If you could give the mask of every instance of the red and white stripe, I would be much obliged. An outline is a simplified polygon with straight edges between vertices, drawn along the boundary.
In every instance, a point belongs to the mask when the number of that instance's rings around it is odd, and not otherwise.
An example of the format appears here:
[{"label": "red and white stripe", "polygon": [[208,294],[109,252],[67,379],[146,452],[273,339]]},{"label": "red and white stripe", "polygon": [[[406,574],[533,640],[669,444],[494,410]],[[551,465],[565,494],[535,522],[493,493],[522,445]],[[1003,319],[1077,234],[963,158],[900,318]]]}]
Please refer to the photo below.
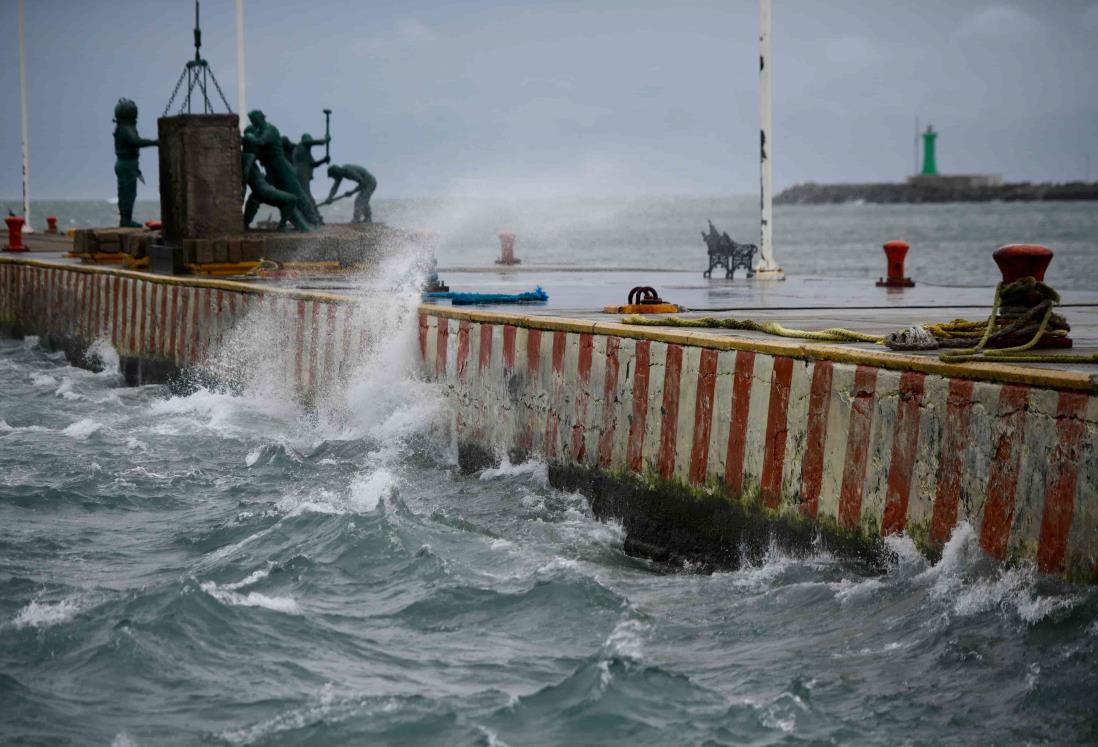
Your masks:
[{"label": "red and white stripe", "polygon": [[[940,547],[960,520],[973,524],[985,549],[996,558],[1032,560],[1044,571],[1087,577],[1098,571],[1098,397],[1081,393],[965,380],[822,361],[797,360],[747,351],[715,350],[689,345],[448,319],[425,313],[421,318],[420,336],[425,373],[446,386],[464,429],[460,435],[500,449],[524,447],[553,460],[677,481],[761,504],[780,513],[828,522],[870,536],[910,532]],[[511,354],[499,349],[512,339]]]},{"label": "red and white stripe", "polygon": [[296,393],[327,392],[357,364],[366,337],[359,320],[355,319],[354,304],[263,289],[237,292],[201,282],[184,283],[110,269],[0,262],[0,324],[18,326],[24,333],[71,340],[86,346],[101,338],[111,343],[122,356],[166,362],[177,368],[203,365],[240,325],[251,309],[269,315],[270,348],[274,364],[286,371]]}]

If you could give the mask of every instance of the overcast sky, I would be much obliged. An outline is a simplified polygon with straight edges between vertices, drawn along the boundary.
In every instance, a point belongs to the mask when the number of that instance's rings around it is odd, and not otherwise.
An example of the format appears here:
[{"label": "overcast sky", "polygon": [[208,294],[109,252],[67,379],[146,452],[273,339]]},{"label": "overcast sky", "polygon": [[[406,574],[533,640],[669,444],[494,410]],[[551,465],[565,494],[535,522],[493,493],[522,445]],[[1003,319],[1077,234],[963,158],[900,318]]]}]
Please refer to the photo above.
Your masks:
[{"label": "overcast sky", "polygon": [[[583,2],[246,0],[247,106],[264,110],[285,135],[323,134],[323,108],[332,107],[333,160],[363,164],[380,178],[379,196],[434,195],[748,193],[757,190],[757,62],[758,4],[755,0],[699,2]],[[778,188],[802,181],[900,180],[912,171],[914,116],[940,130],[938,164],[943,173],[996,172],[1011,180],[1080,180],[1089,151],[1091,178],[1098,177],[1098,0],[825,0],[774,0],[774,165]],[[192,0],[27,0],[27,22],[32,197],[104,197],[114,194],[111,110],[119,95],[139,103],[141,135],[154,138],[158,118],[192,49]],[[20,194],[20,154],[17,1],[7,0],[0,9],[0,86],[8,103],[0,125],[0,197]],[[234,108],[236,103],[234,0],[203,0],[204,53]],[[144,151],[145,197],[156,196],[156,153]]]}]

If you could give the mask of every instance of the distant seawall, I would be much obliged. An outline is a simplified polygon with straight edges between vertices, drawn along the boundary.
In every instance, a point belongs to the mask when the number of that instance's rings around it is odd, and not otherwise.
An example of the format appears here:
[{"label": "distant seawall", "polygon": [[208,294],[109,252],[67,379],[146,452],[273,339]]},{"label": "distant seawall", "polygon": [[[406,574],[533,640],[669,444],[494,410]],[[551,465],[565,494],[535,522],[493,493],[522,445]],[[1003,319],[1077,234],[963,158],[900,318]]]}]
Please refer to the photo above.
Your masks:
[{"label": "distant seawall", "polygon": [[[905,531],[927,555],[937,554],[959,521],[971,523],[988,555],[1007,562],[1033,562],[1041,571],[1088,583],[1098,582],[1098,380],[1085,373],[989,364],[953,365],[931,358],[780,340],[751,340],[707,333],[425,305],[418,309],[418,350],[423,378],[436,382],[450,403],[461,463],[469,470],[510,457],[545,459],[552,484],[585,493],[597,517],[622,521],[630,553],[705,567],[730,566],[765,551],[771,542],[806,548],[819,539],[837,552],[877,557],[884,536]],[[37,335],[45,346],[64,350],[77,365],[95,341],[108,340],[117,350],[128,382],[151,384],[203,368],[218,351],[251,341],[267,351],[263,365],[288,385],[280,395],[315,401],[344,386],[368,345],[364,308],[350,298],[325,293],[0,256],[0,336]]]},{"label": "distant seawall", "polygon": [[785,189],[774,197],[775,203],[782,205],[844,204],[858,201],[873,204],[1015,201],[1063,201],[1098,200],[1098,182],[1076,182],[1060,184],[1043,183],[1037,184],[1026,182],[979,186],[963,186],[943,184],[879,183],[822,184],[807,182]]}]

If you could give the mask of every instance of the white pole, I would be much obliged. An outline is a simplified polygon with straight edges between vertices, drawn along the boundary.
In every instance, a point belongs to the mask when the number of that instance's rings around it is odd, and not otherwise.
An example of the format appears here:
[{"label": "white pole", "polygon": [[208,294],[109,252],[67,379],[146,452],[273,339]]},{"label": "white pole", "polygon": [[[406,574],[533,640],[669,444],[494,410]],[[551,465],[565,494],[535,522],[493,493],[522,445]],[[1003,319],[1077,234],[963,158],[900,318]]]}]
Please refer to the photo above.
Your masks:
[{"label": "white pole", "polygon": [[761,215],[760,258],[755,274],[761,279],[784,279],[784,272],[774,259],[772,236],[772,166],[771,111],[772,107],[771,84],[771,0],[760,0],[760,112],[761,126],[760,130],[761,204]]},{"label": "white pole", "polygon": [[238,105],[239,127],[244,130],[246,122],[245,75],[244,28],[244,0],[236,0],[236,27],[237,61]]},{"label": "white pole", "polygon": [[29,181],[29,153],[26,66],[25,31],[25,0],[19,0],[19,36],[21,107],[22,148],[22,179],[23,201],[23,215],[25,223],[22,229],[24,233],[32,233],[30,210]]}]

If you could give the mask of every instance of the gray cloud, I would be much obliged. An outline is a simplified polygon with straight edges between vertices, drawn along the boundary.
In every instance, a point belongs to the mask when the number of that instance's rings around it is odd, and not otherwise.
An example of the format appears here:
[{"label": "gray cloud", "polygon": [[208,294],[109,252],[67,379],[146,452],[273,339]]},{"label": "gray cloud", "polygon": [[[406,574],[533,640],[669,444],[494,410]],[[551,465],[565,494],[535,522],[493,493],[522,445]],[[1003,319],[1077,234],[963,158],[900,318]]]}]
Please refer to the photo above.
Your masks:
[{"label": "gray cloud", "polygon": [[[757,183],[757,2],[688,2],[671,6],[662,2],[379,2],[248,0],[248,105],[265,109],[285,135],[322,131],[324,106],[333,108],[333,159],[364,163],[380,177],[380,195],[448,194],[467,189],[479,194],[751,192]],[[875,0],[775,0],[774,147],[776,182],[900,179],[912,170],[912,126],[916,113],[941,130],[939,165],[952,172],[1002,172],[1010,179],[1065,180],[1081,177],[1086,151],[1098,170],[1098,0],[975,2]],[[185,0],[37,1],[27,7],[32,138],[32,194],[41,197],[105,197],[113,193],[110,111],[117,96],[133,97],[142,107],[140,129],[149,136],[190,51],[191,5]],[[232,0],[206,0],[203,7],[205,53],[235,106],[234,14]],[[0,193],[19,193],[19,121],[14,108],[0,123]],[[12,102],[18,94],[16,3],[6,3],[0,17],[9,39],[0,52],[0,84]],[[147,196],[155,194],[155,156],[146,156]]]}]

